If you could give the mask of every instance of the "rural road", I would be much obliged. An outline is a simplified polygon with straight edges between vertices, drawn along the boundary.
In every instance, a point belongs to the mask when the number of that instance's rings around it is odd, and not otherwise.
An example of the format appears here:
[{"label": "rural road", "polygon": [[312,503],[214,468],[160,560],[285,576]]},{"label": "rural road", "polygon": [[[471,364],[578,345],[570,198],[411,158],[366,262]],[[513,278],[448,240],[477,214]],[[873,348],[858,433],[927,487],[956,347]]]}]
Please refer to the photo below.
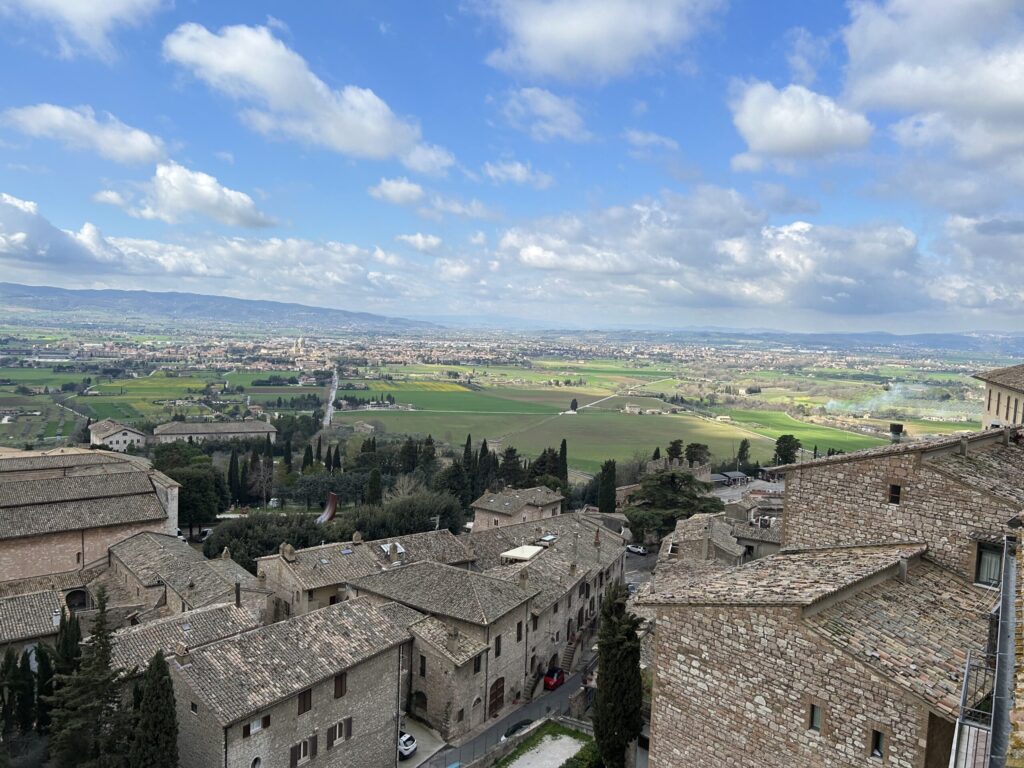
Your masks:
[{"label": "rural road", "polygon": [[332,382],[323,422],[323,427],[326,428],[330,427],[333,416],[334,408],[333,404],[336,397],[338,386],[338,376],[336,368],[332,375]]}]

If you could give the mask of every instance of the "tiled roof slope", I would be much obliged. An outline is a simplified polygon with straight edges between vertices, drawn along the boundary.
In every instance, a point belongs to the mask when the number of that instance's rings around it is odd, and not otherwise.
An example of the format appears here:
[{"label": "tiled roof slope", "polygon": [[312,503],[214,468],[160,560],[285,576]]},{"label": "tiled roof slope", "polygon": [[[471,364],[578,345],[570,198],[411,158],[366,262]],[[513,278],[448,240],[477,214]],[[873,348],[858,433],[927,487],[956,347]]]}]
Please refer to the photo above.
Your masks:
[{"label": "tiled roof slope", "polygon": [[970,448],[965,456],[956,452],[948,453],[927,459],[928,466],[966,486],[982,490],[1024,508],[1024,446],[1012,442],[1005,447],[1000,440],[987,445]]},{"label": "tiled roof slope", "polygon": [[[553,534],[556,538],[552,548],[559,550],[564,550],[575,547],[579,557],[605,559],[612,553],[618,554],[625,542],[621,536],[581,513],[567,513],[543,520],[484,529],[463,536],[459,539],[473,550],[475,570],[485,570],[501,564],[501,554],[524,544],[534,544],[545,534]],[[594,541],[598,533],[600,546],[595,548]]]},{"label": "tiled roof slope", "polygon": [[353,584],[360,592],[370,592],[410,606],[426,613],[450,617],[479,625],[487,625],[529,600],[538,591],[527,592],[514,585],[498,579],[450,566],[425,561],[401,566],[355,580]]},{"label": "tiled roof slope", "polygon": [[54,616],[59,617],[64,605],[60,593],[50,590],[37,592],[0,599],[0,645],[56,634],[58,628],[54,623]]},{"label": "tiled roof slope", "polygon": [[142,670],[157,651],[162,651],[167,655],[174,653],[178,644],[183,643],[191,649],[258,627],[260,621],[252,612],[243,607],[237,607],[232,603],[213,605],[165,618],[119,629],[112,634],[112,666],[117,669],[130,670],[137,667]]},{"label": "tiled roof slope", "polygon": [[30,577],[0,582],[0,597],[22,594],[44,590],[66,591],[78,588],[82,588],[102,572],[105,566]]},{"label": "tiled roof slope", "polygon": [[414,636],[433,647],[439,653],[450,661],[456,666],[461,666],[488,649],[488,645],[463,633],[456,635],[450,632],[449,627],[433,616],[422,619],[408,628]]},{"label": "tiled roof slope", "polygon": [[899,564],[900,560],[920,556],[927,548],[922,544],[892,545],[839,548],[779,553],[710,575],[703,579],[673,579],[671,573],[656,581],[655,591],[645,602],[653,604],[807,606]]},{"label": "tiled roof slope", "polygon": [[982,372],[974,375],[974,378],[1000,386],[1024,392],[1024,364]]},{"label": "tiled roof slope", "polygon": [[262,710],[340,672],[408,640],[408,633],[391,622],[366,601],[351,600],[225,639],[191,651],[185,665],[176,667],[190,687],[210,708],[220,724],[225,726]]},{"label": "tiled roof slope", "polygon": [[101,527],[162,520],[166,519],[166,512],[154,494],[119,497],[115,502],[108,499],[94,499],[90,500],[6,508],[0,508],[0,540]]},{"label": "tiled roof slope", "polygon": [[982,650],[986,639],[988,610],[999,596],[970,584],[958,576],[927,560],[916,560],[909,565],[906,582],[891,578],[868,587],[804,619],[811,629],[873,669],[886,679],[897,683],[954,721],[958,716],[962,677],[968,650]]},{"label": "tiled roof slope", "polygon": [[130,431],[139,434],[144,434],[135,428],[109,419],[105,419],[89,426],[90,433],[94,437],[101,440],[119,432],[126,431]]},{"label": "tiled roof slope", "polygon": [[276,428],[263,420],[251,420],[249,421],[217,422],[171,422],[159,425],[154,428],[154,435],[224,434],[233,433],[249,433],[253,434],[276,433]]},{"label": "tiled roof slope", "polygon": [[499,493],[486,493],[470,505],[475,509],[480,509],[490,512],[511,515],[520,511],[523,507],[530,505],[539,507],[556,502],[562,501],[564,497],[544,486],[528,489],[507,490]]}]

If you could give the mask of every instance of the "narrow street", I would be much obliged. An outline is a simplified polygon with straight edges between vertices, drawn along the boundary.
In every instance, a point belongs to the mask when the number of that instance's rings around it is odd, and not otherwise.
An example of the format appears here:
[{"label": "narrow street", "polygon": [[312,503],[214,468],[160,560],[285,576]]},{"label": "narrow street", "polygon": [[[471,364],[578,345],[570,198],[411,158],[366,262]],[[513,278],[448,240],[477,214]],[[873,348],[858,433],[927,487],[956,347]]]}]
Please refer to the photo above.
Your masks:
[{"label": "narrow street", "polygon": [[326,405],[325,414],[322,426],[326,428],[330,427],[332,421],[334,409],[334,404],[339,383],[337,371],[336,368],[332,374],[332,382],[328,400]]}]

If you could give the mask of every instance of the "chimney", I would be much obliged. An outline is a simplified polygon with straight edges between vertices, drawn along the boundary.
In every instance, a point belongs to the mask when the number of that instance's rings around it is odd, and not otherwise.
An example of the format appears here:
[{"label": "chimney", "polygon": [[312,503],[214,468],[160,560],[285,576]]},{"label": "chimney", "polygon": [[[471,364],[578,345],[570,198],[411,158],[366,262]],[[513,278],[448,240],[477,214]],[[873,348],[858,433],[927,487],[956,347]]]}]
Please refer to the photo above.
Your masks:
[{"label": "chimney", "polygon": [[391,542],[389,545],[389,562],[392,564],[397,564],[401,562],[401,557],[399,553],[398,546],[397,542]]},{"label": "chimney", "polygon": [[1004,427],[1002,434],[1002,445],[1008,447],[1010,443],[1011,434],[1012,430],[1008,427]]},{"label": "chimney", "polygon": [[596,548],[600,548],[601,544],[600,529],[595,529],[594,546]]},{"label": "chimney", "polygon": [[904,583],[907,581],[907,574],[909,562],[907,557],[901,557],[898,565],[897,580]]},{"label": "chimney", "polygon": [[519,586],[524,589],[528,589],[528,584],[529,576],[527,567],[523,567],[518,574],[518,578]]},{"label": "chimney", "polygon": [[577,564],[574,560],[570,564],[570,568],[569,572],[571,577],[575,577],[577,573]]},{"label": "chimney", "polygon": [[358,530],[353,533],[352,540],[352,544],[355,546],[363,544],[363,538],[361,533]]},{"label": "chimney", "polygon": [[55,627],[59,627],[62,614],[62,610],[58,608],[53,610],[51,618],[52,624]]},{"label": "chimney", "polygon": [[189,666],[190,661],[189,649],[185,642],[179,641],[176,645],[174,651],[175,660],[180,667]]},{"label": "chimney", "polygon": [[265,571],[260,570],[258,574],[257,578],[261,588],[265,588],[266,580],[266,575]]},{"label": "chimney", "polygon": [[234,586],[234,591],[235,607],[241,607],[241,587],[240,582],[236,580]]},{"label": "chimney", "polygon": [[968,438],[964,437],[960,439],[959,448],[959,454],[962,456],[968,456],[968,449],[969,443]]},{"label": "chimney", "polygon": [[282,543],[279,548],[280,555],[285,562],[294,563],[296,559],[296,555],[294,547],[289,543]]},{"label": "chimney", "polygon": [[447,648],[452,654],[456,653],[460,638],[460,634],[458,628],[451,628],[447,635]]},{"label": "chimney", "polygon": [[231,560],[231,554],[229,549],[226,545],[220,554],[220,558],[224,560]]}]

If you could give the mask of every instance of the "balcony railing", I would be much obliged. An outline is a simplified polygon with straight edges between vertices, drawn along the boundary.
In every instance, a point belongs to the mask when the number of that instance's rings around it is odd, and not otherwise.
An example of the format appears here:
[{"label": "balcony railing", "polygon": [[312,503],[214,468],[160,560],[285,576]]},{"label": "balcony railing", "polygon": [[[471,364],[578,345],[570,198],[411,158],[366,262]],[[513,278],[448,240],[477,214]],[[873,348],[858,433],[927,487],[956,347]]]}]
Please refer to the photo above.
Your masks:
[{"label": "balcony railing", "polygon": [[988,654],[969,652],[965,668],[961,694],[960,711],[950,764],[951,768],[987,768],[990,754],[992,718],[992,695],[995,678],[995,656]]}]

